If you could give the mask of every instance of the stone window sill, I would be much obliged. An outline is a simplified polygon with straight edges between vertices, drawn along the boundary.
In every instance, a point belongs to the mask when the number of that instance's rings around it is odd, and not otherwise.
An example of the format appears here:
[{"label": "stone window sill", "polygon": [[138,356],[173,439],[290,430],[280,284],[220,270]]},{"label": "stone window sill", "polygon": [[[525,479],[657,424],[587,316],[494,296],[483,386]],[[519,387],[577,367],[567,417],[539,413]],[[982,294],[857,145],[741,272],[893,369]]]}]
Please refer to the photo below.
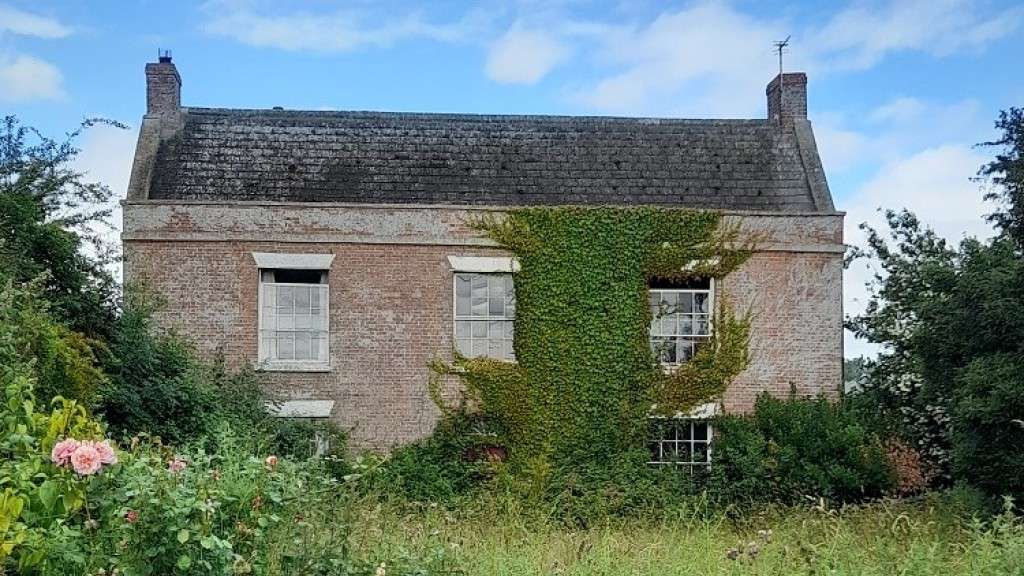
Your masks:
[{"label": "stone window sill", "polygon": [[327,373],[332,371],[330,364],[321,362],[295,362],[280,361],[276,362],[264,362],[255,367],[258,372],[293,372],[316,373]]}]

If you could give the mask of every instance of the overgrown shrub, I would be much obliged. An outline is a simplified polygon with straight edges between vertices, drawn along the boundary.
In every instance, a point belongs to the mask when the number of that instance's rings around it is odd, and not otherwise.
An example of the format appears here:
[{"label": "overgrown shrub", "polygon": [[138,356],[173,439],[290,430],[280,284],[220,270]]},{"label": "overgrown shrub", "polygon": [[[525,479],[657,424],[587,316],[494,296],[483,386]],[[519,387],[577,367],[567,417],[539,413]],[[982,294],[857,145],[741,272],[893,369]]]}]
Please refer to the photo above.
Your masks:
[{"label": "overgrown shrub", "polygon": [[269,451],[297,458],[308,458],[314,454],[314,438],[318,433],[330,442],[333,454],[345,454],[346,434],[329,423],[311,423],[274,417],[268,409],[277,399],[261,386],[254,371],[247,367],[231,371],[219,357],[211,360],[201,358],[191,344],[173,333],[156,331],[152,319],[158,303],[143,291],[129,291],[125,309],[116,324],[106,359],[106,368],[109,379],[102,391],[98,409],[116,435],[126,437],[141,433],[159,437],[169,444],[202,441],[223,423],[244,432]]},{"label": "overgrown shrub", "polygon": [[[266,573],[271,563],[280,562],[285,550],[272,550],[272,541],[294,554],[298,553],[292,538],[274,541],[283,527],[294,528],[295,512],[318,505],[318,499],[335,488],[312,463],[299,463],[256,451],[249,440],[223,427],[215,434],[217,452],[196,448],[177,451],[159,444],[143,442],[124,454],[117,473],[105,476],[93,492],[93,513],[99,525],[94,536],[99,541],[90,561],[100,564],[105,555],[116,559],[104,568],[109,571],[116,568],[128,574],[219,573]],[[342,548],[336,558],[343,562],[345,552]]]},{"label": "overgrown shrub", "polygon": [[[0,121],[0,269],[16,283],[39,281],[37,288],[40,299],[46,301],[58,322],[91,338],[106,338],[116,316],[118,287],[107,266],[114,260],[116,250],[104,240],[101,233],[111,212],[107,201],[112,197],[109,187],[101,183],[88,181],[74,166],[79,151],[73,143],[86,128],[98,123],[125,128],[117,123],[100,120],[87,120],[61,142],[49,139],[30,127],[21,125],[14,116],[5,116]],[[94,249],[86,253],[82,248],[87,245]]]},{"label": "overgrown shrub", "polygon": [[371,476],[371,485],[409,500],[425,502],[451,502],[481,487],[482,481],[490,476],[490,469],[485,459],[476,459],[472,451],[487,441],[486,425],[481,419],[461,413],[457,413],[440,421],[432,436],[396,449],[382,466]]},{"label": "overgrown shrub", "polygon": [[9,566],[17,567],[18,573],[28,573],[49,558],[48,548],[51,543],[65,543],[76,536],[76,530],[66,525],[66,520],[76,514],[86,505],[85,484],[69,471],[55,466],[51,459],[51,450],[57,442],[69,436],[85,440],[102,439],[103,430],[99,423],[89,418],[81,404],[71,400],[55,398],[52,411],[37,404],[33,391],[34,380],[30,363],[15,357],[9,330],[0,324],[0,386],[4,394],[0,406],[0,574]]},{"label": "overgrown shrub", "polygon": [[37,397],[48,400],[57,396],[77,401],[88,406],[94,401],[99,390],[106,382],[106,377],[97,365],[97,353],[106,350],[101,342],[88,338],[62,325],[51,315],[49,303],[37,296],[41,285],[40,279],[21,285],[7,277],[6,271],[0,269],[0,327],[8,341],[8,350],[0,361],[7,365],[17,362],[32,364],[28,368],[34,380]]},{"label": "overgrown shrub", "polygon": [[745,416],[726,416],[716,419],[711,489],[729,500],[776,500],[795,503],[808,496],[843,502],[851,502],[883,495],[893,487],[894,476],[881,440],[864,426],[840,404],[835,404],[823,398],[811,399],[793,397],[781,399],[763,393],[757,400],[752,414]]},{"label": "overgrown shrub", "polygon": [[1024,456],[1021,451],[1024,444],[1024,353],[1009,354],[1001,353],[977,359],[967,366],[958,379],[960,384],[954,395],[952,430],[953,447],[952,460],[954,476],[967,481],[991,494],[1013,496],[1019,500],[1024,499]]},{"label": "overgrown shrub", "polygon": [[152,307],[142,300],[129,298],[127,306],[116,323],[109,346],[111,352],[105,368],[110,380],[102,391],[98,410],[116,435],[129,436],[141,432],[160,437],[171,444],[195,438],[211,429],[216,419],[218,399],[213,388],[203,381],[190,346],[174,334],[157,334],[151,326]]},{"label": "overgrown shrub", "polygon": [[588,527],[608,518],[638,518],[657,519],[672,515],[680,511],[689,511],[694,503],[694,499],[703,489],[705,477],[702,469],[668,465],[647,465],[650,455],[646,450],[641,449],[622,454],[620,459],[610,465],[583,465],[552,474],[550,480],[544,485],[545,499],[535,503],[548,510],[554,518],[569,526]]}]

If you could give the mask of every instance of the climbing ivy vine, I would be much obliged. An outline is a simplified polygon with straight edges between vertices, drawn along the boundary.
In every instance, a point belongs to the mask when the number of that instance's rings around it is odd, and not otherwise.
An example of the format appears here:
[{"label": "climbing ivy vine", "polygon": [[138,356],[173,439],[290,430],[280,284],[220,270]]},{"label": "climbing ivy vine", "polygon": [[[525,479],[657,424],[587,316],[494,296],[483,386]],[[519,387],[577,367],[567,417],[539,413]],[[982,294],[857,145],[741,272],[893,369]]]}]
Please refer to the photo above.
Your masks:
[{"label": "climbing ivy vine", "polygon": [[662,371],[647,341],[651,316],[647,293],[651,278],[679,281],[695,278],[722,277],[747,260],[752,248],[749,240],[744,241],[737,226],[725,224],[720,213],[679,209],[640,208],[528,207],[473,221],[473,225],[517,256],[521,270],[515,275],[516,317],[514,332],[516,363],[457,355],[452,363],[433,361],[432,395],[445,411],[439,388],[445,375],[460,377],[465,389],[463,408],[469,405],[493,423],[514,464],[542,458],[553,464],[572,462],[599,462],[643,445],[648,415],[674,415],[720,395],[731,380],[747,366],[748,316],[738,317],[724,301],[716,310],[711,339],[690,361],[672,372]]}]

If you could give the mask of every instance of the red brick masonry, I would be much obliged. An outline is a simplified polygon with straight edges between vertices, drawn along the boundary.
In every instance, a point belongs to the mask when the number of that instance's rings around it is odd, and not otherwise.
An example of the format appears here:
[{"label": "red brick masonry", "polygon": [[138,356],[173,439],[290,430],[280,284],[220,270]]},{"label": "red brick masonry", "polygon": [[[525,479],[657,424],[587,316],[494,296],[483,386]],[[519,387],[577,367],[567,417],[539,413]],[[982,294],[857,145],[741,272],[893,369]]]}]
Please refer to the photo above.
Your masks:
[{"label": "red brick masonry", "polygon": [[[252,252],[334,253],[330,276],[330,346],[332,369],[326,373],[263,373],[265,382],[293,399],[335,399],[334,420],[350,430],[354,447],[383,449],[430,434],[439,414],[427,395],[428,361],[437,356],[449,358],[452,348],[452,275],[447,256],[503,254],[463,223],[468,215],[490,209],[438,206],[387,206],[281,203],[191,203],[142,200],[124,204],[125,281],[142,281],[168,301],[159,322],[193,339],[204,353],[222,352],[230,365],[256,364],[258,272]],[[802,394],[839,395],[842,358],[842,214],[778,214],[749,212],[732,214],[745,228],[762,233],[761,249],[742,268],[716,284],[737,309],[753,311],[752,364],[727,391],[722,403],[727,411],[748,410],[759,392],[787,393],[792,385]]]}]

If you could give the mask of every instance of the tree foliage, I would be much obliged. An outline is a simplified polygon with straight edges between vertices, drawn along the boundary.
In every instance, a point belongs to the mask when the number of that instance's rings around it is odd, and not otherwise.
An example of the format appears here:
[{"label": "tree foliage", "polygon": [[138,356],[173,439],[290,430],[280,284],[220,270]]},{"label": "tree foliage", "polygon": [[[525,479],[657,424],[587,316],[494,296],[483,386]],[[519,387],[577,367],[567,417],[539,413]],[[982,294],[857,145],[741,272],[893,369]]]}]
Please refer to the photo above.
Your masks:
[{"label": "tree foliage", "polygon": [[985,195],[986,199],[998,202],[1001,209],[996,211],[987,218],[1024,250],[1024,108],[1013,108],[1001,112],[994,126],[1001,131],[1001,136],[996,140],[983,143],[982,146],[998,148],[995,159],[981,168],[979,175],[993,184],[993,189]]},{"label": "tree foliage", "polygon": [[969,238],[954,248],[907,212],[887,212],[888,236],[862,225],[868,232],[867,248],[852,255],[871,257],[879,268],[871,284],[871,298],[864,314],[848,319],[848,327],[859,336],[884,346],[882,353],[866,365],[865,394],[893,429],[909,437],[943,477],[972,482],[994,493],[1024,494],[1024,460],[1018,454],[1024,439],[1024,260],[1020,238],[1024,177],[1020,159],[1024,153],[1024,117],[1018,109],[1003,113],[997,123],[1004,136],[992,144],[1006,146],[982,171],[997,187],[986,196],[1003,202],[991,218],[1000,234],[987,242]]},{"label": "tree foliage", "polygon": [[73,143],[83,130],[99,122],[120,126],[109,121],[90,120],[59,142],[43,136],[34,129],[20,125],[14,116],[6,116],[0,122],[0,267],[7,278],[17,282],[28,282],[42,276],[42,295],[59,321],[74,330],[92,337],[107,337],[116,313],[117,285],[107,266],[116,258],[116,251],[103,241],[102,229],[108,225],[110,190],[105,184],[90,181],[72,166],[79,151]]}]

